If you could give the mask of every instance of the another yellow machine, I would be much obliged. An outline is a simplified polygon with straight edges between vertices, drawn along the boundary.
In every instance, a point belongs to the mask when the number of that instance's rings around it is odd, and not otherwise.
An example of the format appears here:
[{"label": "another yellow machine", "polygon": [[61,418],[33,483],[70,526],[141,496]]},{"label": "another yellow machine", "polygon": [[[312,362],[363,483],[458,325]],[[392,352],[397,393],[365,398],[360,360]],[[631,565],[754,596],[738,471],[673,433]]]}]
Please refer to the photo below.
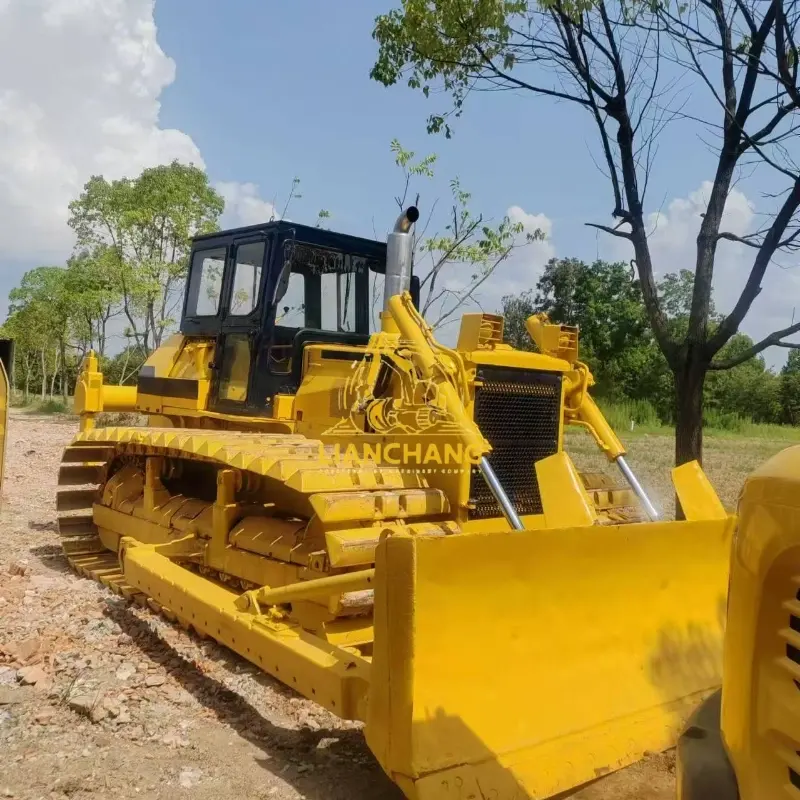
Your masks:
[{"label": "another yellow machine", "polygon": [[800,445],[786,449],[757,469],[746,481],[739,503],[739,521],[732,551],[724,653],[722,692],[715,692],[699,707],[681,736],[678,748],[678,797],[682,800],[781,800],[800,797]]},{"label": "another yellow machine", "polygon": [[[549,797],[673,745],[689,710],[718,685],[732,523],[697,463],[674,470],[674,484],[687,521],[658,521],[655,509],[625,461],[625,451],[589,394],[592,376],[578,358],[578,330],[533,316],[526,325],[540,352],[520,352],[503,343],[503,318],[490,314],[465,314],[455,349],[441,345],[416,309],[418,282],[411,273],[412,226],[419,213],[412,207],[399,218],[385,245],[282,221],[197,238],[194,242],[180,331],[151,355],[133,387],[107,386],[92,355],[84,363],[75,398],[83,429],[64,453],[57,504],[65,551],[74,568],[231,648],[279,680],[341,717],[364,721],[366,738],[379,763],[410,799]],[[565,424],[584,427],[627,480],[621,489],[603,475],[581,475],[563,448]],[[94,427],[98,412],[135,410],[149,417],[149,427]]]},{"label": "another yellow machine", "polygon": [[12,339],[0,339],[0,487],[2,487],[5,467],[5,455],[7,439],[8,416],[11,398],[11,384],[8,376],[13,373],[14,353],[14,344]]}]

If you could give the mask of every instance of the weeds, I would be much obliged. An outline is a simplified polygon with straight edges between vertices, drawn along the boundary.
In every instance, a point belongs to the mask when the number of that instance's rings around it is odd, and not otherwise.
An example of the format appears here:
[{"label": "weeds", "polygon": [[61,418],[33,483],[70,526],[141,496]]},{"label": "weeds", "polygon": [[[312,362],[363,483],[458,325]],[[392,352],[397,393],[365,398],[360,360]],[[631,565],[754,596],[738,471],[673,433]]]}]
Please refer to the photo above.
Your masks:
[{"label": "weeds", "polygon": [[639,432],[657,432],[662,430],[663,426],[654,406],[646,400],[628,400],[621,402],[616,402],[599,399],[598,404],[609,423],[614,430],[621,432],[641,430]]},{"label": "weeds", "polygon": [[62,400],[58,400],[54,398],[50,398],[43,401],[39,400],[27,406],[22,406],[27,413],[40,414],[62,414],[71,413],[71,409]]}]

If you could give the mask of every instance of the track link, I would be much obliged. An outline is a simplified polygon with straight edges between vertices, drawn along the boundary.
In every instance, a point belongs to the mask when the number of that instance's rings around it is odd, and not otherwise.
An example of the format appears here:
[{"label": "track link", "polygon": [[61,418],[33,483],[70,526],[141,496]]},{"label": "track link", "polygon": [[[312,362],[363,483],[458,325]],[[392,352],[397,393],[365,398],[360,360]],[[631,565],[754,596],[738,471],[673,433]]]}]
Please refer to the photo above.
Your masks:
[{"label": "track link", "polygon": [[[375,497],[378,505],[390,495],[401,498],[398,508],[404,508],[402,498],[426,487],[422,476],[392,467],[383,467],[367,459],[351,459],[337,463],[337,453],[318,442],[297,436],[219,432],[116,428],[80,433],[63,454],[56,505],[63,552],[73,570],[132,602],[151,609],[187,629],[193,628],[189,622],[127,582],[116,552],[109,550],[101,539],[94,520],[94,504],[101,500],[112,461],[151,456],[207,463],[219,468],[231,468],[240,473],[245,484],[261,485],[267,492],[279,484],[290,511],[301,506],[311,508],[315,496],[330,515],[336,513],[336,501],[354,495]],[[444,522],[447,533],[458,532],[455,523]],[[225,582],[236,577],[212,573],[213,577]],[[443,494],[440,499],[442,512],[448,508]]]},{"label": "track link", "polygon": [[[79,443],[71,446],[65,451],[59,476],[59,487],[81,485],[82,489],[59,492],[57,503],[60,512],[57,519],[62,550],[71,568],[79,575],[94,581],[131,603],[143,608],[149,608],[171,622],[179,622],[184,629],[191,629],[191,625],[126,581],[118,556],[104,547],[98,535],[93,519],[93,501],[99,494],[104,481],[107,461],[115,452],[114,447],[100,447]],[[198,635],[206,636],[195,630]]]}]

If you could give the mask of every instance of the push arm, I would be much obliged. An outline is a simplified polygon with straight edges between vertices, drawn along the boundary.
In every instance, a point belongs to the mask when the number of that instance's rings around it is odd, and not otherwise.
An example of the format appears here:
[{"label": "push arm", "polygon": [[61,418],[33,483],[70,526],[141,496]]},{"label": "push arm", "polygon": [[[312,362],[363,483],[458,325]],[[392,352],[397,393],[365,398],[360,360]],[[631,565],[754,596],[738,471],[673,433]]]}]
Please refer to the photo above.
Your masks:
[{"label": "push arm", "polygon": [[389,298],[388,307],[402,338],[412,344],[412,360],[420,376],[435,383],[442,407],[448,412],[459,427],[468,450],[473,457],[478,457],[478,467],[512,529],[525,530],[522,522],[486,457],[491,450],[491,446],[481,433],[474,421],[469,418],[453,378],[466,384],[466,377],[462,374],[453,376],[445,367],[444,355],[450,356],[456,374],[464,370],[459,356],[436,342],[431,329],[414,307],[410,294],[406,292]]},{"label": "push arm", "polygon": [[573,366],[565,375],[564,422],[586,428],[610,461],[615,462],[640,501],[649,518],[654,521],[660,516],[625,459],[626,450],[588,391],[589,387],[594,383],[591,373],[586,365],[578,361],[578,330],[572,326],[556,325],[549,322],[546,315],[540,314],[527,318],[526,328],[541,352],[565,360]]}]

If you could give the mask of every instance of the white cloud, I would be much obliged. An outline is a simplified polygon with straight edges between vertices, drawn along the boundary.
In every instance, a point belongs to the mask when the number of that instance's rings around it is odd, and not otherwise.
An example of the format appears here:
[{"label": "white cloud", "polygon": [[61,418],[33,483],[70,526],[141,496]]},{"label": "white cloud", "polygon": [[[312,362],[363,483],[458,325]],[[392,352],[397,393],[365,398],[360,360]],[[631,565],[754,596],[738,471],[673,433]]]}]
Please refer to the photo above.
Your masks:
[{"label": "white cloud", "polygon": [[[481,288],[477,298],[482,308],[488,312],[502,311],[502,300],[504,296],[517,294],[534,288],[548,260],[555,256],[556,252],[551,237],[553,229],[553,222],[543,213],[529,213],[519,206],[511,206],[506,213],[512,223],[522,223],[523,231],[517,238],[516,247],[505,262],[501,264]],[[528,242],[527,237],[538,232],[544,235],[545,239]]]},{"label": "white cloud", "polygon": [[[523,233],[518,239],[518,249],[513,252],[507,263],[503,267],[499,277],[504,281],[509,291],[523,291],[533,287],[541,275],[546,262],[555,255],[555,248],[551,239],[553,228],[553,222],[543,213],[536,214],[527,212],[519,206],[511,206],[506,213],[512,223],[522,223]],[[526,243],[525,238],[538,233],[544,234],[544,239]]]},{"label": "white cloud", "polygon": [[[658,276],[684,269],[694,269],[696,254],[696,238],[707,207],[713,184],[705,180],[698,189],[692,192],[685,198],[674,198],[664,211],[654,212],[648,215],[647,224],[650,244],[654,260],[654,268]],[[733,188],[727,199],[720,230],[741,236],[751,231],[754,223],[755,208],[742,191]],[[717,281],[725,275],[725,265],[732,258],[739,258],[747,255],[739,245],[724,241],[719,244],[717,265],[722,268],[717,270]]]},{"label": "white cloud", "polygon": [[0,5],[0,247],[7,257],[59,257],[68,252],[73,240],[67,224],[67,205],[93,173],[115,178],[139,172],[143,167],[176,159],[203,166],[201,155],[190,137],[179,131],[159,128],[159,94],[175,77],[175,66],[157,44],[152,0],[15,0]]},{"label": "white cloud", "polygon": [[[30,264],[47,260],[61,261],[69,254],[74,240],[67,223],[69,204],[92,174],[101,174],[110,179],[137,175],[144,168],[176,159],[204,167],[203,156],[190,136],[179,130],[159,126],[160,94],[175,78],[176,66],[158,45],[153,0],[0,0],[0,249],[6,261]],[[229,195],[237,196],[240,213],[257,213],[258,199],[249,183],[237,193],[236,184],[226,184]],[[19,276],[5,274],[2,289],[7,290]]]},{"label": "white cloud", "polygon": [[[651,253],[656,279],[685,268],[694,271],[697,251],[696,239],[707,205],[712,185],[711,181],[705,181],[686,197],[673,199],[664,210],[649,214],[647,221]],[[758,340],[775,330],[791,325],[800,291],[800,266],[796,259],[779,256],[767,270],[760,294],[755,301],[742,327],[743,332]],[[744,245],[723,240],[717,246],[713,284],[715,305],[722,314],[730,311],[738,299],[748,277],[756,251]],[[757,211],[766,212],[771,209],[759,209],[740,189],[732,189],[727,200],[720,229],[740,236],[753,231],[766,220],[756,215]],[[623,240],[606,237],[599,239],[605,248],[604,257],[629,259],[633,257],[632,247]],[[774,347],[764,353],[768,363],[779,364],[785,360],[786,352]]]},{"label": "white cloud", "polygon": [[225,200],[225,212],[221,220],[222,228],[244,226],[263,223],[280,217],[274,205],[262,199],[259,194],[259,187],[252,183],[220,182],[215,185],[217,190]]}]

